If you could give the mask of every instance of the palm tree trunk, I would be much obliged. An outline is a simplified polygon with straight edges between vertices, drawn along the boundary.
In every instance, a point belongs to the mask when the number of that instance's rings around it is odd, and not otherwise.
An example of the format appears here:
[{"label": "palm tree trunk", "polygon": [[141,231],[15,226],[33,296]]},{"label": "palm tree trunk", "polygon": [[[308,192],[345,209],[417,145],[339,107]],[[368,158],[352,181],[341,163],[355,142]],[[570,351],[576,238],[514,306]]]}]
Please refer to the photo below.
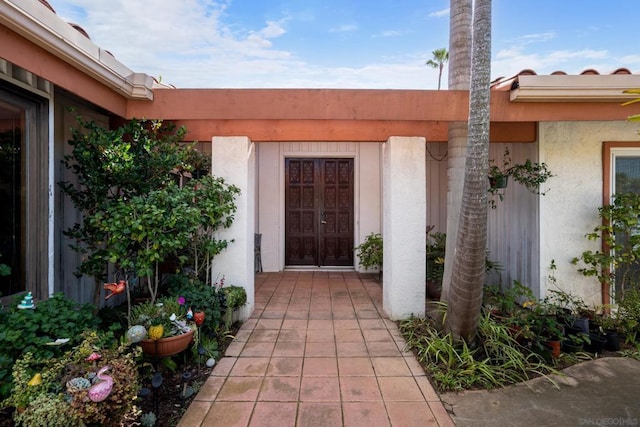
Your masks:
[{"label": "palm tree trunk", "polygon": [[461,213],[451,282],[448,294],[448,308],[445,328],[454,336],[470,343],[474,342],[481,310],[485,269],[485,256],[487,244],[487,222],[488,166],[490,111],[491,33],[491,0],[475,0],[473,24],[473,35],[469,117],[469,132]]},{"label": "palm tree trunk", "polygon": [[[441,301],[447,301],[447,297],[452,275],[462,197],[467,139],[467,122],[450,122],[448,130],[448,182],[447,205],[446,248],[443,282]],[[470,81],[471,51],[472,0],[450,0],[450,41],[449,48],[448,89],[453,90],[469,90]]]}]

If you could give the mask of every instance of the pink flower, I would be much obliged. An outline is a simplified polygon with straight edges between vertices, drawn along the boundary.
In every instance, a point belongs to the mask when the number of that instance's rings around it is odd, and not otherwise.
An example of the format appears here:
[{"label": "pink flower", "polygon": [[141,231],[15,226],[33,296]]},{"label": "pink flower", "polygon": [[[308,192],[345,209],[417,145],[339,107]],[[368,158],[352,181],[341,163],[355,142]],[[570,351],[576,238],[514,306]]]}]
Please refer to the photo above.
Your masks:
[{"label": "pink flower", "polygon": [[177,300],[177,301],[179,304],[180,305],[184,305],[186,300],[185,299],[183,296],[179,296]]}]

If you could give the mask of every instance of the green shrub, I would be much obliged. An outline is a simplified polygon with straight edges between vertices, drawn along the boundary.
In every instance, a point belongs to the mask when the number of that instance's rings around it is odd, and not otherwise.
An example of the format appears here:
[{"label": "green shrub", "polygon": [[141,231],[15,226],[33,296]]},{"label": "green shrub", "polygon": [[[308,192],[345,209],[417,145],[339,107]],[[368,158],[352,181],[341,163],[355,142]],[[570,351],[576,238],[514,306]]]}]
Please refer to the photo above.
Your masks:
[{"label": "green shrub", "polygon": [[359,264],[366,269],[378,267],[382,270],[383,262],[383,242],[381,234],[377,233],[370,233],[360,245],[355,248],[359,259]]},{"label": "green shrub", "polygon": [[414,349],[419,361],[431,374],[438,391],[459,391],[478,387],[488,389],[504,386],[526,380],[533,376],[544,375],[555,370],[545,364],[541,357],[518,344],[511,335],[507,326],[496,322],[488,315],[481,317],[477,341],[478,345],[472,348],[463,341],[456,342],[451,335],[440,332],[429,319],[412,318],[401,322],[400,329],[409,346]]},{"label": "green shrub", "polygon": [[[83,331],[87,330],[96,329],[99,320],[93,313],[93,305],[79,305],[75,302],[67,298],[61,293],[57,293],[48,299],[38,303],[36,309],[16,309],[17,301],[8,309],[0,310],[0,398],[6,398],[12,387],[12,381],[10,377],[11,368],[14,363],[23,353],[31,352],[37,360],[51,358],[61,355],[65,350],[81,341]],[[68,343],[59,346],[51,345],[57,339],[69,339]]]},{"label": "green shrub", "polygon": [[190,307],[194,312],[201,310],[205,312],[205,319],[202,328],[207,332],[212,332],[216,333],[220,332],[222,323],[222,308],[217,287],[213,286],[207,285],[197,280],[191,280],[187,277],[183,275],[174,275],[169,278],[169,291],[171,295],[184,297],[185,301],[185,306]]}]

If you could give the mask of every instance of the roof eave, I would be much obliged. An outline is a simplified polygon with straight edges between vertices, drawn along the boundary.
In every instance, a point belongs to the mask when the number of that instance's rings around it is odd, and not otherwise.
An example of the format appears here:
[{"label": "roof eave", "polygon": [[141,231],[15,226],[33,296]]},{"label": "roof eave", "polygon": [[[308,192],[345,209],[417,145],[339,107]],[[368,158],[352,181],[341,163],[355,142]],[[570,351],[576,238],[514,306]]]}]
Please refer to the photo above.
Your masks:
[{"label": "roof eave", "polygon": [[628,89],[640,88],[640,75],[528,75],[518,76],[517,88],[510,91],[510,100],[514,102],[623,102],[637,97],[623,92]]},{"label": "roof eave", "polygon": [[67,23],[51,12],[36,1],[12,0],[0,0],[0,23],[35,44],[55,55],[62,60],[129,99],[144,100],[153,100],[153,78],[143,73],[135,73],[113,57],[110,53],[99,47]]}]

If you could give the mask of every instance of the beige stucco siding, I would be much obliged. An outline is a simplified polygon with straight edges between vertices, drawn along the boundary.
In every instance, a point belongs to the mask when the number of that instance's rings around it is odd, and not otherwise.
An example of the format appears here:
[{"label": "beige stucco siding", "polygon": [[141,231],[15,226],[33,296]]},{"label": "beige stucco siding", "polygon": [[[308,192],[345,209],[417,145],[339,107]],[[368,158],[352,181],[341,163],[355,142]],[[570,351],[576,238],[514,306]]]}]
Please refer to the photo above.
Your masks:
[{"label": "beige stucco siding", "polygon": [[544,122],[539,124],[540,152],[540,160],[546,162],[555,176],[549,182],[552,189],[546,196],[540,198],[541,241],[540,274],[543,287],[549,289],[550,285],[547,279],[550,262],[554,259],[557,265],[556,278],[559,287],[566,291],[582,296],[589,304],[601,304],[600,285],[596,278],[582,276],[571,262],[572,258],[578,256],[586,249],[599,249],[599,242],[589,242],[585,237],[599,222],[597,208],[602,205],[603,183],[602,147],[604,141],[638,141],[638,125],[626,122],[600,121],[602,122]]}]

